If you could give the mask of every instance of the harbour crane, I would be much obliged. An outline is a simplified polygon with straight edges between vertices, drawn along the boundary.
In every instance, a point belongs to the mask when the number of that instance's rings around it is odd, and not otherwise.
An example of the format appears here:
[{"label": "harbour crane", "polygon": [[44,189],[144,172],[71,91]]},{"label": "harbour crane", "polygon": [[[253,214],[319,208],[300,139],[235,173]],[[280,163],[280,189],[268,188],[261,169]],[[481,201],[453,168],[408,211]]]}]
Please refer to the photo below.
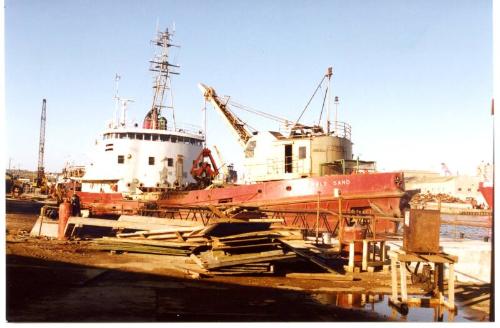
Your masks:
[{"label": "harbour crane", "polygon": [[45,186],[45,182],[46,180],[44,170],[44,159],[45,137],[46,115],[46,99],[43,99],[40,126],[39,148],[38,165],[36,184],[36,187],[41,188]]}]

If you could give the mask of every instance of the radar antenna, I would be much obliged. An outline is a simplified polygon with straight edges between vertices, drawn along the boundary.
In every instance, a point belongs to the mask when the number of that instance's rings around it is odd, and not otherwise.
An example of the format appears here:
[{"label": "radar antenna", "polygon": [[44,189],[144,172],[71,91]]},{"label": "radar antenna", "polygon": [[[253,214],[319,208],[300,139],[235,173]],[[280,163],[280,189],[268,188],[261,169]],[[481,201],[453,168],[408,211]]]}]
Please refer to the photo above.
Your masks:
[{"label": "radar antenna", "polygon": [[[144,121],[144,128],[153,129],[166,129],[166,119],[162,123],[161,116],[161,110],[167,106],[163,106],[166,90],[171,90],[171,82],[170,75],[173,74],[177,75],[180,74],[173,69],[178,68],[180,66],[169,63],[169,47],[179,47],[171,43],[173,33],[170,33],[168,29],[163,32],[157,32],[157,36],[156,39],[152,40],[152,44],[158,47],[159,51],[150,62],[150,71],[157,73],[154,79],[153,86],[154,92],[152,106]],[[173,115],[174,127],[175,129],[175,115]],[[172,96],[171,99],[172,104],[171,107],[173,111],[173,107]]]}]

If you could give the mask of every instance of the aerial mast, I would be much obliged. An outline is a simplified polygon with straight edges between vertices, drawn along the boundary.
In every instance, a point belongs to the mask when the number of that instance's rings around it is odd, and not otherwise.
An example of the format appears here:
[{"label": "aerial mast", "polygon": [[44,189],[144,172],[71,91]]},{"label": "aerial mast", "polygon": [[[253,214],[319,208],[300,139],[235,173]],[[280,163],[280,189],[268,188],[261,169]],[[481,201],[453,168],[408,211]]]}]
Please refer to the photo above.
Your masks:
[{"label": "aerial mast", "polygon": [[328,79],[328,88],[327,86],[328,97],[327,101],[328,101],[327,105],[326,132],[329,136],[330,132],[330,111],[331,91],[331,77],[333,73],[333,71],[332,67],[328,67],[326,75],[325,75]]},{"label": "aerial mast", "polygon": [[[170,74],[174,74],[178,75],[179,73],[172,70],[172,68],[179,68],[179,66],[171,64],[169,61],[169,56],[168,51],[171,46],[178,47],[170,42],[172,35],[167,28],[164,32],[158,32],[157,38],[151,42],[160,48],[160,52],[150,61],[150,71],[157,72],[153,85],[154,93],[152,107],[150,113],[151,125],[150,129],[158,129],[159,125],[158,119],[159,119],[161,113],[161,109],[165,107],[163,103],[166,90],[170,90]],[[174,127],[175,125],[175,115],[173,115],[174,121]],[[173,110],[173,103],[172,108]]]},{"label": "aerial mast", "polygon": [[44,155],[45,137],[46,115],[46,99],[43,99],[41,117],[40,126],[39,149],[38,166],[36,183],[37,187],[41,187],[43,185],[44,175],[45,177],[44,170]]},{"label": "aerial mast", "polygon": [[339,97],[337,96],[336,95],[334,100],[335,108],[335,124],[334,129],[335,127],[335,133],[338,133],[337,128],[338,130],[338,113]]}]

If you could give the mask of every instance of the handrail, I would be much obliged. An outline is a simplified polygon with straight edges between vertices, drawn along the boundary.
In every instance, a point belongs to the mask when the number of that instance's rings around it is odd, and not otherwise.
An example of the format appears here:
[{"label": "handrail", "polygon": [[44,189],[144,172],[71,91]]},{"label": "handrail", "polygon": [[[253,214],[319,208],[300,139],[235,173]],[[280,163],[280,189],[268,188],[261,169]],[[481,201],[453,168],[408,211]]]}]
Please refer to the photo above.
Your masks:
[{"label": "handrail", "polygon": [[338,121],[333,123],[331,135],[339,137],[342,138],[347,138],[345,139],[351,140],[352,127],[347,123]]}]

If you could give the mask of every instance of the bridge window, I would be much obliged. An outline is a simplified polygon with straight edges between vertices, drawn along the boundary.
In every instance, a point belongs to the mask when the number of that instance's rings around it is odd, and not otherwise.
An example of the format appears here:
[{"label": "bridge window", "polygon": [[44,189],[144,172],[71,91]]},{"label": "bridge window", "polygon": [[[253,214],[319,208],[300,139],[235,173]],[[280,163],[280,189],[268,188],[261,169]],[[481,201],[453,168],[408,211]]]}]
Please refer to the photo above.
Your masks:
[{"label": "bridge window", "polygon": [[167,135],[160,135],[160,140],[163,141],[168,141],[169,140],[169,136]]},{"label": "bridge window", "polygon": [[157,134],[153,134],[152,137],[153,142],[154,141],[158,141],[158,137],[159,137]]},{"label": "bridge window", "polygon": [[144,140],[151,140],[151,134],[144,134]]},{"label": "bridge window", "polygon": [[120,139],[124,139],[126,136],[126,134],[124,133],[119,133],[119,137]]}]

